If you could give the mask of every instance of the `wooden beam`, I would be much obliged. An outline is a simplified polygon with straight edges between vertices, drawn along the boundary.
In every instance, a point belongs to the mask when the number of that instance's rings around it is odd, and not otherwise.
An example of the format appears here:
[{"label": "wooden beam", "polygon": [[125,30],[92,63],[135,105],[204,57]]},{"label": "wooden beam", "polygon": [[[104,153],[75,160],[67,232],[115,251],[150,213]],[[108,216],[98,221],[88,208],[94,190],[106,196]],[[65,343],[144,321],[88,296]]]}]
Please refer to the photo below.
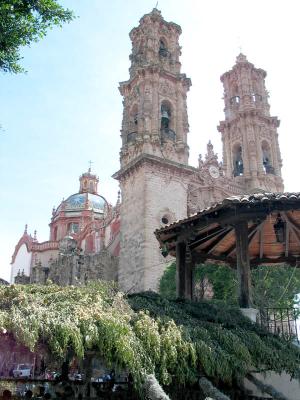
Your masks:
[{"label": "wooden beam", "polygon": [[238,292],[238,296],[239,304],[241,308],[247,308],[251,307],[251,283],[250,266],[248,244],[248,221],[240,221],[235,225],[236,241],[237,270],[238,279],[239,283]]},{"label": "wooden beam", "polygon": [[[248,248],[250,244],[254,237],[256,232],[261,224],[257,225],[255,225],[250,228],[249,231],[247,229],[248,235],[247,234],[248,239]],[[230,257],[232,253],[233,253],[236,248],[236,242],[231,246],[229,248],[224,254],[226,257]]]},{"label": "wooden beam", "polygon": [[290,219],[288,215],[284,212],[281,213],[281,214],[286,223],[286,228],[288,228],[294,235],[297,241],[300,246],[300,240],[299,236],[300,232],[298,227],[293,220]]},{"label": "wooden beam", "polygon": [[221,244],[227,236],[228,234],[232,229],[232,227],[227,227],[224,232],[221,232],[211,244],[205,248],[205,252],[208,254],[212,253],[215,248]]},{"label": "wooden beam", "polygon": [[206,232],[201,236],[196,237],[194,241],[190,242],[190,246],[192,250],[193,249],[202,242],[204,242],[212,238],[217,237],[221,234],[228,231],[228,228],[224,228],[219,226],[207,232]]},{"label": "wooden beam", "polygon": [[225,264],[229,265],[235,269],[236,269],[236,260],[222,255],[206,254],[201,252],[193,251],[192,256],[193,254],[193,260],[194,264],[197,264],[204,263],[208,260],[213,261],[211,262],[216,262],[219,264]]},{"label": "wooden beam", "polygon": [[169,239],[173,240],[183,235],[187,237],[189,230],[193,230],[193,233],[202,231],[208,227],[216,224],[221,225],[233,225],[241,219],[249,220],[256,219],[264,219],[269,214],[269,210],[260,203],[259,207],[251,208],[244,204],[243,205],[239,204],[239,207],[235,208],[231,207],[224,210],[215,210],[203,215],[192,217],[184,222],[176,224],[167,228],[162,228],[162,232],[156,230],[155,234],[158,240],[162,243],[167,243]]},{"label": "wooden beam", "polygon": [[204,216],[197,222],[197,226],[194,222],[194,226],[199,227],[216,223],[220,225],[225,225],[227,224],[234,225],[240,221],[241,219],[250,221],[254,219],[256,220],[261,219],[265,219],[268,213],[268,211],[264,209],[258,208],[252,209],[254,208],[248,208],[244,207],[244,209],[238,210],[233,209],[227,210],[216,215],[212,212],[208,217],[210,217],[204,221]]},{"label": "wooden beam", "polygon": [[282,213],[286,220],[287,219],[289,222],[298,233],[300,234],[300,227],[298,223],[298,222],[293,219],[291,214],[286,214],[288,213],[284,212]]}]

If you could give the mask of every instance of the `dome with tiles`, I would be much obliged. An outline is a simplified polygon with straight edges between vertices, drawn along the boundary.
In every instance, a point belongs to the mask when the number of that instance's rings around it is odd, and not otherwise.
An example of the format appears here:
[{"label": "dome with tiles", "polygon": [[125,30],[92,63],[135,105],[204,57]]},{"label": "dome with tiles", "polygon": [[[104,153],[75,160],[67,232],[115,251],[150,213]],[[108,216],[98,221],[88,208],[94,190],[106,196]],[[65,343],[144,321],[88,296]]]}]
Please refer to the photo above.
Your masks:
[{"label": "dome with tiles", "polygon": [[67,213],[71,212],[77,213],[84,210],[90,210],[94,212],[99,216],[104,214],[106,207],[107,209],[108,204],[105,198],[97,193],[97,188],[99,180],[97,176],[91,173],[91,169],[89,168],[88,172],[82,174],[79,179],[80,183],[80,187],[79,192],[70,196],[65,200],[62,201],[62,202],[54,213],[56,216],[59,212],[64,211]]},{"label": "dome with tiles", "polygon": [[60,205],[60,210],[63,207],[65,211],[73,211],[87,209],[97,212],[103,213],[106,206],[107,202],[104,197],[97,194],[87,192],[85,193],[80,193],[74,194],[69,197]]}]

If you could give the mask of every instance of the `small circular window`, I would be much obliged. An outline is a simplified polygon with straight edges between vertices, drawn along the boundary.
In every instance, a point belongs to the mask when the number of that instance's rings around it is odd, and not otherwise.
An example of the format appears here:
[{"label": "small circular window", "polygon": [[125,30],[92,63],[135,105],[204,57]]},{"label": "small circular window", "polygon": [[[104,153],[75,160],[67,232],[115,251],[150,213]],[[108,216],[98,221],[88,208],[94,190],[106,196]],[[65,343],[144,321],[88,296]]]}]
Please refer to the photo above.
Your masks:
[{"label": "small circular window", "polygon": [[167,216],[163,216],[161,220],[162,223],[166,225],[169,223],[169,220]]}]

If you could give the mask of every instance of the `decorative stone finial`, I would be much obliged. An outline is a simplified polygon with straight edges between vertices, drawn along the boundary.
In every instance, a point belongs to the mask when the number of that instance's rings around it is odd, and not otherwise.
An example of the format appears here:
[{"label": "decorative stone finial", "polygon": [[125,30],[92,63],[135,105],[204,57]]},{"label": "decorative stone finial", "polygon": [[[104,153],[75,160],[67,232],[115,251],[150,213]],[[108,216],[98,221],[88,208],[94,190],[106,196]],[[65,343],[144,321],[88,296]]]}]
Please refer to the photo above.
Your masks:
[{"label": "decorative stone finial", "polygon": [[217,158],[218,160],[218,155],[214,152],[213,145],[211,142],[211,140],[210,139],[207,145],[207,154],[205,156],[205,162],[211,162],[218,163]]},{"label": "decorative stone finial", "polygon": [[202,168],[204,163],[202,158],[202,154],[199,154],[198,161],[198,167],[201,168]]},{"label": "decorative stone finial", "polygon": [[27,234],[28,224],[25,224],[24,234]]},{"label": "decorative stone finial", "polygon": [[37,230],[34,230],[34,238],[33,238],[36,242],[37,238]]},{"label": "decorative stone finial", "polygon": [[208,156],[212,156],[214,153],[213,149],[213,145],[212,144],[210,139],[207,145],[207,154]]},{"label": "decorative stone finial", "polygon": [[245,55],[241,53],[237,56],[236,61],[236,63],[243,63],[248,61]]},{"label": "decorative stone finial", "polygon": [[161,11],[159,9],[158,11],[157,5],[158,7],[158,3],[157,1],[156,5],[151,12],[151,14],[160,15],[161,15]]},{"label": "decorative stone finial", "polygon": [[63,196],[61,203],[60,209],[61,211],[65,210],[65,200]]},{"label": "decorative stone finial", "polygon": [[120,204],[121,195],[121,191],[119,189],[118,193],[117,204]]}]

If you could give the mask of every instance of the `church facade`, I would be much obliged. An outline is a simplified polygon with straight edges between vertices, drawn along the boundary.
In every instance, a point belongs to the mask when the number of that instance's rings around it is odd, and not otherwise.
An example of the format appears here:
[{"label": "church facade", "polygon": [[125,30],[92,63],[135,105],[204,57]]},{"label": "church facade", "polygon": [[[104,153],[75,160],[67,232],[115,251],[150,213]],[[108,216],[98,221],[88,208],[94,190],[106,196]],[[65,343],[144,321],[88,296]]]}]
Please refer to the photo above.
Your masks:
[{"label": "church facade", "polygon": [[75,285],[85,283],[89,280],[97,279],[116,280],[119,250],[120,212],[120,197],[114,207],[106,201],[104,197],[98,194],[98,177],[91,172],[90,167],[88,172],[82,174],[79,179],[80,183],[79,192],[74,194],[63,200],[57,208],[53,208],[51,220],[49,225],[50,229],[49,240],[44,242],[39,242],[35,231],[32,237],[27,231],[27,224],[23,234],[16,246],[12,257],[11,282],[22,283],[46,283],[48,278],[55,283],[63,285],[71,284]]},{"label": "church facade", "polygon": [[[266,72],[250,63],[243,54],[239,55],[233,68],[220,77],[224,87],[225,118],[218,126],[223,146],[223,158],[221,163],[209,141],[204,158],[200,154],[197,168],[189,165],[187,95],[192,82],[181,70],[179,37],[182,31],[179,25],[164,20],[159,10],[155,9],[150,13],[141,18],[139,25],[129,33],[132,42],[131,63],[128,80],[119,84],[124,106],[121,133],[120,169],[112,176],[120,182],[121,198],[113,208],[103,199],[101,219],[94,208],[91,213],[92,196],[97,195],[95,188],[97,177],[89,178],[85,192],[81,183],[79,195],[88,194],[84,209],[77,220],[74,213],[72,221],[66,219],[68,200],[54,211],[50,225],[50,242],[55,242],[56,252],[46,269],[49,278],[54,270],[59,283],[60,265],[59,257],[67,257],[68,247],[81,248],[82,256],[94,261],[92,275],[85,259],[83,263],[84,277],[71,262],[62,284],[73,281],[70,274],[83,282],[96,277],[117,280],[122,290],[131,291],[156,290],[167,261],[162,255],[153,233],[155,229],[186,217],[228,196],[261,190],[279,192],[284,190],[281,172],[282,163],[279,149],[277,129],[279,125],[278,118],[270,116],[267,90],[265,86]],[[33,281],[40,281],[39,274],[34,272],[35,261],[33,257],[23,274]],[[19,243],[13,258],[13,277],[23,275],[16,260],[22,248]],[[40,245],[33,239],[24,238],[20,242],[31,241],[32,250]],[[102,251],[108,256],[113,258],[112,264],[107,260],[100,263]],[[114,237],[113,246],[108,239],[112,231]],[[97,276],[97,264],[104,266]],[[46,268],[40,258],[40,270]],[[74,242],[65,237],[69,235]]]}]

